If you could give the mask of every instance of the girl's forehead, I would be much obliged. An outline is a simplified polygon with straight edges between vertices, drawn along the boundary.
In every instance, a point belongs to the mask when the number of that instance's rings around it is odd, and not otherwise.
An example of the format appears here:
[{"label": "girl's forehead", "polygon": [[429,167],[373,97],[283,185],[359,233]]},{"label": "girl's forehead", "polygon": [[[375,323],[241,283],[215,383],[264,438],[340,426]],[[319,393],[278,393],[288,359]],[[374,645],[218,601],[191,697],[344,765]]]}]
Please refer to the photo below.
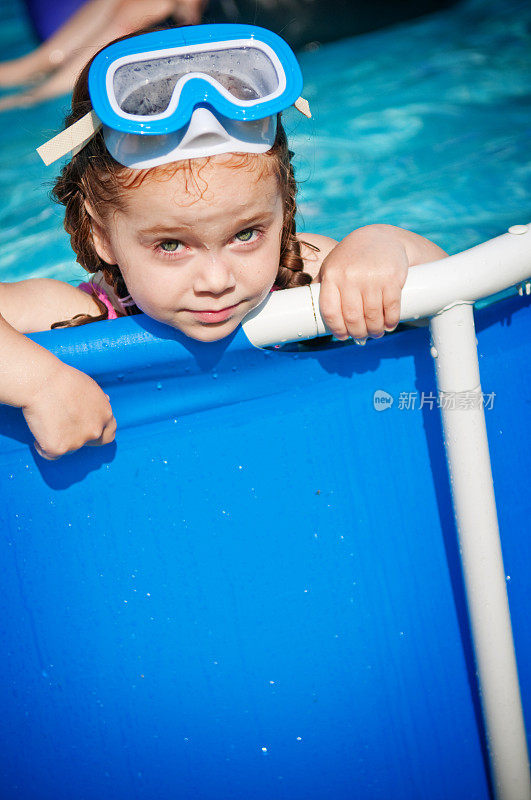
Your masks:
[{"label": "girl's forehead", "polygon": [[273,203],[281,194],[272,159],[250,154],[228,154],[225,155],[187,161],[147,170],[125,179],[123,199],[127,208],[134,210],[148,203],[156,206],[169,204],[183,207],[213,205],[228,205],[250,203],[260,205]]},{"label": "girl's forehead", "polygon": [[121,182],[124,188],[135,188],[145,183],[152,184],[168,182],[180,182],[186,190],[192,190],[206,180],[215,181],[220,180],[225,181],[230,180],[250,183],[276,174],[276,159],[266,154],[230,153],[180,161],[142,170],[124,169],[121,175]]}]

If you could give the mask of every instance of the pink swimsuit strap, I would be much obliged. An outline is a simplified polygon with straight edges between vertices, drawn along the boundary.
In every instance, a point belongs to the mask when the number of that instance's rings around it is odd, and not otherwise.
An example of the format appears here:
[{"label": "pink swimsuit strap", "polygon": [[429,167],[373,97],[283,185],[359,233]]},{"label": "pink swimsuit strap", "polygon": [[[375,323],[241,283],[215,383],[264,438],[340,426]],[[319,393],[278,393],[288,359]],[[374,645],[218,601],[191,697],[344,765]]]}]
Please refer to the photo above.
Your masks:
[{"label": "pink swimsuit strap", "polygon": [[108,320],[117,319],[118,315],[106,291],[100,286],[90,283],[85,282],[80,284],[78,288],[89,294],[93,294],[108,308]]}]

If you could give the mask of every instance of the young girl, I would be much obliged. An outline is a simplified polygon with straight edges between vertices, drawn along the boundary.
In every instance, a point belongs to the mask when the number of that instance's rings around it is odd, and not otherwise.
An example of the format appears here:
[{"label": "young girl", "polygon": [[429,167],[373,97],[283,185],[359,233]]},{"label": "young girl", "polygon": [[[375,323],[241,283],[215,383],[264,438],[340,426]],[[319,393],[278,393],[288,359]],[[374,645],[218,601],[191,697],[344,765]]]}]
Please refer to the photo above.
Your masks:
[{"label": "young girl", "polygon": [[80,264],[93,276],[90,282],[77,287],[50,279],[35,279],[0,285],[0,368],[3,374],[0,402],[20,407],[36,440],[35,447],[43,458],[54,459],[85,444],[102,445],[114,440],[116,425],[108,398],[90,377],[66,365],[23,334],[143,312],[199,341],[210,342],[228,336],[273,289],[285,289],[319,280],[321,314],[330,331],[339,339],[377,337],[399,324],[400,296],[410,266],[443,258],[446,253],[423,237],[389,225],[370,225],[353,231],[340,243],[321,235],[295,233],[295,184],[290,153],[279,112],[298,100],[302,82],[297,62],[286,44],[272,33],[255,27],[217,25],[159,31],[119,40],[104,48],[82,72],[75,87],[67,130],[52,142],[57,157],[72,149],[74,154],[55,184],[54,197],[66,206],[65,225]]}]

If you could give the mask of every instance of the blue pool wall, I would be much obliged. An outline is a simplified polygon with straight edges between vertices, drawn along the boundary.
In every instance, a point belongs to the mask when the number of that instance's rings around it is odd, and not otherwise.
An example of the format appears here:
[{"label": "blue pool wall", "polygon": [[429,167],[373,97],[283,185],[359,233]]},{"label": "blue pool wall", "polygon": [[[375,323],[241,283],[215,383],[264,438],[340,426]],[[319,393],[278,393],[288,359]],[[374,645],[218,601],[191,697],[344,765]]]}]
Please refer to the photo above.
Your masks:
[{"label": "blue pool wall", "polygon": [[[0,474],[5,493],[0,515],[3,572],[0,796],[47,799],[187,798],[205,800],[360,798],[406,800],[489,797],[484,742],[438,409],[418,408],[420,393],[436,392],[427,329],[406,330],[359,348],[345,344],[307,352],[264,351],[251,346],[242,331],[215,345],[203,345],[140,316],[32,337],[68,362],[94,376],[111,398],[119,427],[115,443],[46,463],[35,454],[20,411],[4,407],[0,414]],[[528,611],[528,577],[531,565],[528,422],[530,401],[530,299],[516,297],[476,312],[483,391],[495,393],[493,407],[486,412],[505,565],[526,720],[531,718],[531,634]],[[375,412],[372,395],[381,388],[396,399],[387,411]],[[399,408],[400,393],[417,394],[416,409]]]}]

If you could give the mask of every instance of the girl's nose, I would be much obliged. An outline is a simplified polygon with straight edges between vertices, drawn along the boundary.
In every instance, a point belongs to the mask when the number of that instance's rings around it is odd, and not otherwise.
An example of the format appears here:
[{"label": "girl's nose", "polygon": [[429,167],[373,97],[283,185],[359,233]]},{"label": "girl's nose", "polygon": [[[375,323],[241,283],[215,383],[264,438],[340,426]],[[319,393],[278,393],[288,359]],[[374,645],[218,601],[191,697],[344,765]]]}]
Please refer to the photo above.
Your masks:
[{"label": "girl's nose", "polygon": [[201,259],[201,262],[196,265],[196,271],[194,275],[194,290],[197,292],[206,292],[214,294],[221,294],[236,285],[236,281],[234,273],[229,260],[219,256],[211,255]]}]

